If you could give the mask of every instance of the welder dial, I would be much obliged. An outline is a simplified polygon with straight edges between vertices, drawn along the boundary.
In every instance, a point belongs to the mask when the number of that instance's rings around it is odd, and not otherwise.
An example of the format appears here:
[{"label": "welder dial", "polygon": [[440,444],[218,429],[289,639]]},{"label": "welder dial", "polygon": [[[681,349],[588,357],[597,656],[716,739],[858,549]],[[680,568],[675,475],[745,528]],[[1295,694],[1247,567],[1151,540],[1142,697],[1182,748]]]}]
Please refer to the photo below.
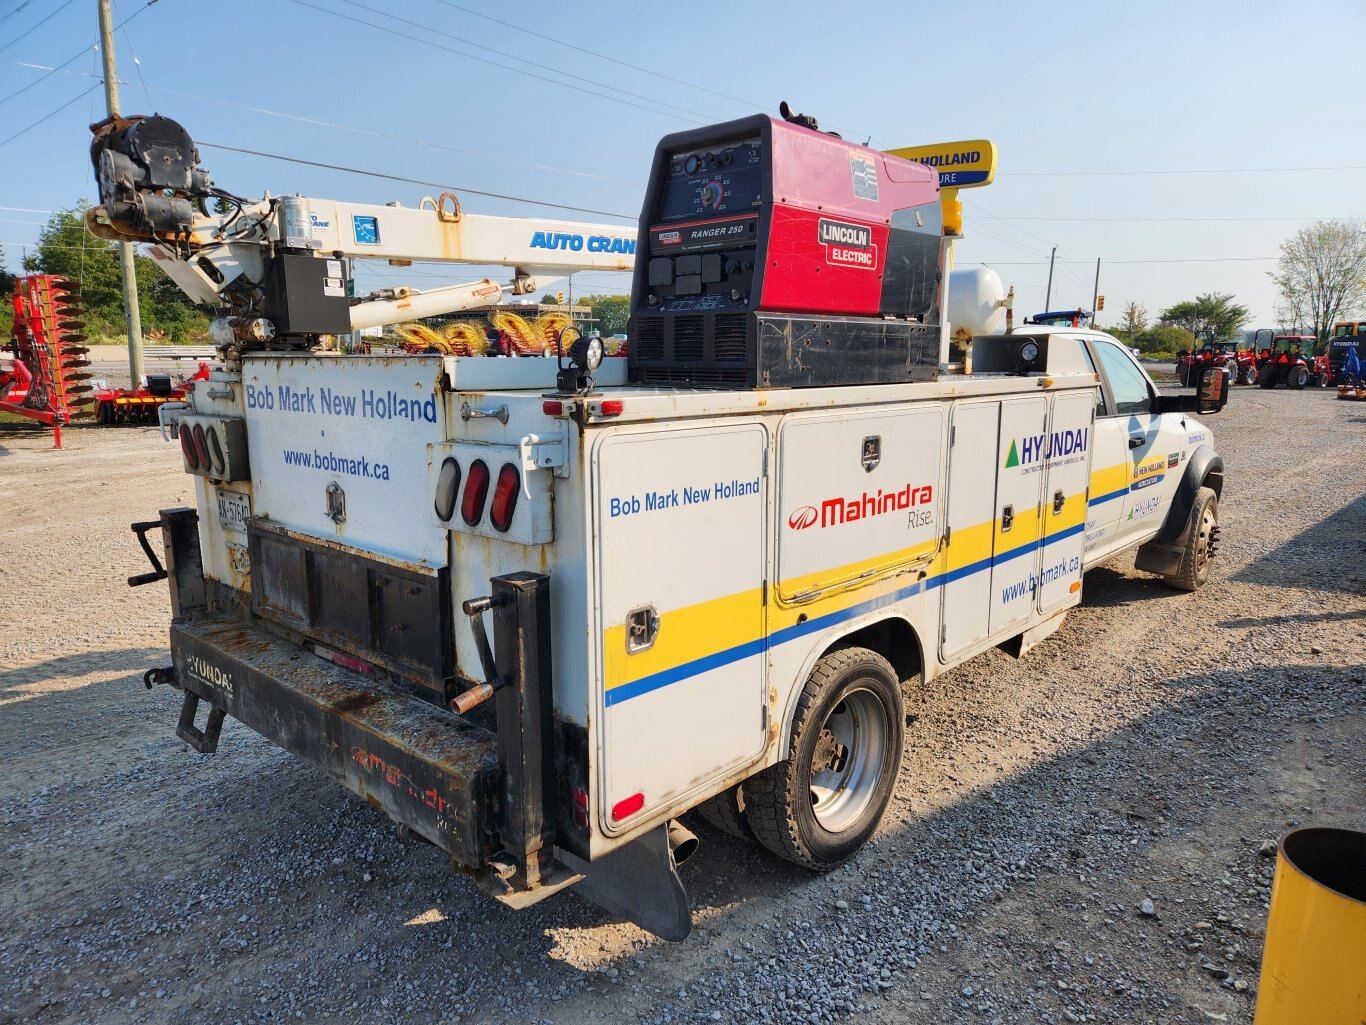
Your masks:
[{"label": "welder dial", "polygon": [[705,210],[719,210],[724,194],[723,184],[719,181],[712,181],[703,186],[699,194],[700,205]]}]

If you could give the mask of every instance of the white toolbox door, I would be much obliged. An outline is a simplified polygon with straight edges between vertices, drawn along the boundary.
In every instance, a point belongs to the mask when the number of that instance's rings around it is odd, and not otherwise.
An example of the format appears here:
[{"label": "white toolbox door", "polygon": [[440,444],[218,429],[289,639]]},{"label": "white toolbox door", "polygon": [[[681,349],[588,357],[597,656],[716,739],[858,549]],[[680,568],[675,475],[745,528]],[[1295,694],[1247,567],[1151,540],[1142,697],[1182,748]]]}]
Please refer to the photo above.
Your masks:
[{"label": "white toolbox door", "polygon": [[942,600],[941,660],[945,662],[988,635],[992,584],[991,563],[994,531],[996,475],[983,472],[984,466],[998,466],[1000,402],[958,404],[953,410],[947,493],[948,541]]},{"label": "white toolbox door", "polygon": [[1041,396],[1003,401],[1001,405],[1000,447],[998,453],[990,629],[992,634],[1033,614],[1035,604],[1045,462],[1047,443],[1047,399]]},{"label": "white toolbox door", "polygon": [[[593,497],[602,700],[602,822],[609,834],[628,829],[657,809],[756,759],[763,749],[766,651],[764,608],[767,432],[761,424],[609,435],[594,447]],[[636,811],[613,816],[622,803]],[[645,624],[633,634],[629,623]]]},{"label": "white toolbox door", "polygon": [[1094,399],[1090,391],[1061,393],[1054,398],[1049,434],[1044,509],[1044,532],[1037,607],[1042,614],[1075,604],[1080,600],[1081,565],[1085,535],[1093,435]]}]

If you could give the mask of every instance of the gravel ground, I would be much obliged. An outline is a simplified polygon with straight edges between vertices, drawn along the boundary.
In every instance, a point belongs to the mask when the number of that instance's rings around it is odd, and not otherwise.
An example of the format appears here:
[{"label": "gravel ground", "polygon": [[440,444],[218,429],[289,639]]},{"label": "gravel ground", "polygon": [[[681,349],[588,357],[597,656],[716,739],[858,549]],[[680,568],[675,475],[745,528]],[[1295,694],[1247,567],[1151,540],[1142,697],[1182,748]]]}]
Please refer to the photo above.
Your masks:
[{"label": "gravel ground", "polygon": [[1121,558],[1087,575],[1084,607],[1022,662],[994,652],[950,672],[919,692],[896,801],[874,843],[847,868],[814,877],[696,823],[703,848],[682,870],[695,906],[693,937],[665,945],[566,893],[523,913],[506,912],[449,871],[432,848],[400,841],[380,814],[230,720],[216,756],[197,756],[173,737],[178,694],[141,688],[140,673],[165,661],[165,588],[124,589],[122,579],[144,567],[126,524],[191,498],[176,452],[147,428],[68,430],[64,452],[30,428],[0,428],[0,531],[8,563],[0,609],[0,826],[0,1022],[350,1021],[355,1022],[945,1022],[1251,1023],[1276,837],[1298,823],[1366,826],[1366,596],[1366,408],[1317,392],[1239,390],[1213,428],[1228,465],[1222,550],[1211,585],[1193,596],[1168,591]]}]

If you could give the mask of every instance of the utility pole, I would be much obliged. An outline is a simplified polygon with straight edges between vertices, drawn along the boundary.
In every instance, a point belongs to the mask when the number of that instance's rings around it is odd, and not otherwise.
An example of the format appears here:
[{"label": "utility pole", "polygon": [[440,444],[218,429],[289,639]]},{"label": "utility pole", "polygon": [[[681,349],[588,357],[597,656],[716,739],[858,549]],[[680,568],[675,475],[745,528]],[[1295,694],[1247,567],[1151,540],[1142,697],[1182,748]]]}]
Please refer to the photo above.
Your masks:
[{"label": "utility pole", "polygon": [[1093,328],[1097,328],[1098,318],[1098,313],[1097,306],[1099,293],[1098,292],[1098,287],[1101,259],[1097,258],[1096,266],[1095,283],[1093,291],[1093,298],[1091,324]]},{"label": "utility pole", "polygon": [[[133,245],[127,241],[119,243],[121,274],[125,306],[131,386],[137,388],[144,374],[142,347],[143,343],[141,330]],[[118,82],[115,66],[114,37],[109,0],[98,0],[98,8],[104,81],[108,114],[113,118],[120,114]]]},{"label": "utility pole", "polygon": [[1044,307],[1045,311],[1051,310],[1051,291],[1054,269],[1054,264],[1057,248],[1056,244],[1052,249],[1050,257],[1050,262],[1048,282]]}]

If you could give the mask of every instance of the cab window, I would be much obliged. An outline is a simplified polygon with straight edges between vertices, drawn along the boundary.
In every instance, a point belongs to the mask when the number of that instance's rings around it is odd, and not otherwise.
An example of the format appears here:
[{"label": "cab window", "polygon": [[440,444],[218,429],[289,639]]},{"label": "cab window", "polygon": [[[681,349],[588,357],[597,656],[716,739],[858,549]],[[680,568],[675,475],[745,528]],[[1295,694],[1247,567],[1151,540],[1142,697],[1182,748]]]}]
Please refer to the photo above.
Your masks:
[{"label": "cab window", "polygon": [[1152,408],[1152,393],[1147,377],[1133,361],[1131,356],[1112,343],[1104,341],[1096,341],[1095,346],[1114,400],[1115,408],[1110,415],[1124,415],[1150,413]]},{"label": "cab window", "polygon": [[[1107,415],[1107,410],[1105,394],[1103,389],[1098,387],[1096,391],[1096,407],[1095,416],[1099,418]],[[1089,350],[1085,345],[1081,343],[1081,339],[1077,339],[1079,349],[1092,373],[1099,374]]]}]

